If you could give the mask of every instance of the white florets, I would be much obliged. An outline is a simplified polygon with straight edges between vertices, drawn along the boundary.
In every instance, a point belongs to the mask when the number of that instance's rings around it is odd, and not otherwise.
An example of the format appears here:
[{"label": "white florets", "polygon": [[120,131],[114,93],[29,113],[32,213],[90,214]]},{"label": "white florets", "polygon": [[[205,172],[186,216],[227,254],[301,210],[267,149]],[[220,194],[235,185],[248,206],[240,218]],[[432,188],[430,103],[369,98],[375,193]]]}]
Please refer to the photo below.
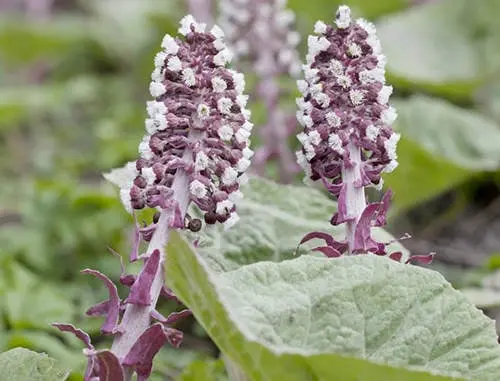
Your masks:
[{"label": "white florets", "polygon": [[218,134],[222,141],[230,141],[234,134],[233,128],[231,126],[227,125],[222,125],[218,130]]},{"label": "white florets", "polygon": [[230,212],[230,210],[234,207],[234,203],[232,201],[228,200],[224,200],[219,202],[216,204],[216,213],[219,214],[223,215]]},{"label": "white florets", "polygon": [[220,113],[227,115],[231,114],[231,108],[233,104],[233,102],[230,98],[222,97],[217,102],[217,107]]},{"label": "white florets", "polygon": [[328,125],[335,128],[339,127],[341,123],[341,119],[340,118],[335,112],[331,111],[326,114],[325,117],[326,120]]},{"label": "white florets", "polygon": [[156,98],[161,96],[166,93],[166,88],[162,83],[154,81],[152,81],[149,88],[150,92],[151,95]]},{"label": "white florets", "polygon": [[158,114],[164,115],[167,111],[167,108],[163,102],[153,101],[148,101],[147,104],[147,112],[150,117],[153,118]]},{"label": "white florets", "polygon": [[150,134],[154,134],[157,131],[166,129],[167,125],[167,120],[164,115],[160,114],[156,114],[154,118],[149,119],[146,119],[145,124],[146,131]]},{"label": "white florets", "polygon": [[366,135],[367,139],[373,142],[375,142],[377,138],[380,131],[380,129],[374,125],[372,124],[366,128]]},{"label": "white florets", "polygon": [[251,163],[247,158],[243,157],[237,162],[236,166],[236,170],[237,168],[238,172],[244,172],[250,167]]},{"label": "white florets", "polygon": [[381,90],[379,92],[377,96],[377,102],[382,105],[383,105],[387,104],[391,95],[393,91],[393,87],[391,86],[383,86]]},{"label": "white florets", "polygon": [[350,8],[347,6],[343,5],[338,8],[338,10],[336,14],[336,21],[335,21],[338,28],[343,29],[348,28],[350,25],[351,21],[350,12]]},{"label": "white florets", "polygon": [[316,22],[314,26],[314,33],[319,34],[325,34],[327,30],[327,25],[322,21],[320,20]]},{"label": "white florets", "polygon": [[328,144],[330,148],[339,154],[343,154],[344,151],[342,141],[338,135],[336,134],[330,134],[328,140]]},{"label": "white florets", "polygon": [[167,69],[174,72],[178,72],[182,70],[182,63],[178,56],[173,56],[169,58],[167,62]]},{"label": "white florets", "polygon": [[164,37],[161,45],[163,49],[164,49],[166,54],[171,55],[175,55],[177,54],[179,50],[179,46],[173,37],[167,34]]},{"label": "white florets", "polygon": [[313,99],[323,108],[327,108],[330,104],[330,99],[327,94],[320,92],[315,94],[314,93]]},{"label": "white florets", "polygon": [[142,176],[146,181],[148,185],[152,185],[156,180],[156,175],[151,167],[144,167],[146,168],[142,168],[141,173]]},{"label": "white florets", "polygon": [[195,86],[196,82],[196,79],[194,70],[191,68],[186,68],[182,70],[182,79],[186,86],[191,87]]},{"label": "white florets", "polygon": [[349,44],[347,52],[352,57],[359,57],[362,55],[362,51],[361,47],[357,44],[356,43],[353,43]]},{"label": "white florets", "polygon": [[348,75],[344,75],[342,74],[337,77],[337,83],[342,87],[345,89],[349,88],[352,84],[352,80],[351,79]]},{"label": "white florets", "polygon": [[385,70],[381,68],[374,68],[376,69],[369,70],[365,70],[359,73],[359,78],[361,83],[364,84],[368,84],[376,82],[385,83]]},{"label": "white florets", "polygon": [[203,183],[198,180],[194,180],[190,183],[189,187],[190,193],[194,196],[198,198],[204,198],[207,194],[208,193],[206,187]]},{"label": "white florets", "polygon": [[233,55],[229,49],[223,49],[213,57],[213,61],[215,65],[220,66],[224,66],[232,60]]},{"label": "white florets", "polygon": [[244,158],[249,159],[254,155],[254,151],[252,151],[249,147],[245,147],[242,151],[242,154]]},{"label": "white florets", "polygon": [[398,141],[399,143],[400,138],[400,134],[396,133],[393,133],[384,143],[384,147],[386,151],[387,156],[390,160],[394,160],[397,159],[397,151],[396,153],[397,146]]},{"label": "white florets", "polygon": [[236,133],[235,136],[236,140],[238,143],[242,143],[247,142],[251,134],[250,132],[242,128],[239,128]]},{"label": "white florets", "polygon": [[221,177],[221,180],[224,185],[232,185],[236,181],[238,176],[238,172],[234,169],[231,167],[227,167],[224,171]]},{"label": "white florets", "polygon": [[120,189],[120,199],[126,211],[131,214],[133,211],[130,194],[130,189],[126,188],[124,189]]},{"label": "white florets", "polygon": [[167,54],[164,52],[161,52],[157,53],[154,59],[154,63],[156,68],[161,68],[164,64],[167,57]]},{"label": "white florets", "polygon": [[363,104],[365,98],[364,91],[354,89],[349,92],[349,97],[351,101],[351,102],[354,106],[358,106],[362,104]]},{"label": "white florets", "polygon": [[356,20],[357,25],[361,27],[362,29],[366,31],[369,36],[372,35],[376,34],[376,29],[374,24],[364,19],[360,18]]},{"label": "white florets", "polygon": [[344,66],[341,61],[334,59],[332,59],[330,63],[329,68],[332,73],[337,76],[339,76],[344,74]]},{"label": "white florets", "polygon": [[218,39],[223,39],[224,37],[224,33],[222,29],[219,26],[215,25],[214,25],[210,31],[211,34]]},{"label": "white florets", "polygon": [[212,87],[215,92],[221,92],[226,90],[227,88],[227,84],[225,80],[223,78],[215,76],[216,77],[213,77],[211,81]]},{"label": "white florets", "polygon": [[195,165],[195,170],[197,171],[201,171],[206,169],[207,167],[208,169],[209,161],[210,161],[208,156],[202,151],[201,151],[196,154]]},{"label": "white florets", "polygon": [[231,216],[223,223],[224,229],[225,230],[227,230],[234,226],[240,219],[237,213],[235,212],[231,214]]},{"label": "white florets", "polygon": [[151,75],[151,79],[152,81],[161,82],[163,78],[162,73],[162,69],[158,67],[154,69]]},{"label": "white florets", "polygon": [[149,160],[153,157],[153,153],[149,145],[150,137],[151,136],[147,135],[143,137],[143,139],[139,145],[138,150],[141,157],[147,160]]},{"label": "white florets", "polygon": [[397,113],[395,109],[392,106],[382,111],[381,115],[381,119],[384,124],[391,125],[397,118]]},{"label": "white florets", "polygon": [[197,108],[197,114],[200,119],[204,119],[208,117],[210,114],[210,109],[208,105],[204,104],[199,104]]}]

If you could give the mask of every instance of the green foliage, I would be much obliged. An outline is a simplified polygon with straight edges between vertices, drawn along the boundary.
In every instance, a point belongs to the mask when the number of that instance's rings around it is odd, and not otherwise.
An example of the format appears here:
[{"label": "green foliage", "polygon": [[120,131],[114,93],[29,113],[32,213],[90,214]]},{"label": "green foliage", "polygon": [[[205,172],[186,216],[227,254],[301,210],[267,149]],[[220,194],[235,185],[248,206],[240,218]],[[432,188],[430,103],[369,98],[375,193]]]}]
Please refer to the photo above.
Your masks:
[{"label": "green foliage", "polygon": [[204,361],[198,360],[193,362],[187,367],[185,369],[178,379],[178,381],[197,381],[201,380],[212,381],[221,381],[226,380],[224,363],[220,360]]},{"label": "green foliage", "polygon": [[297,259],[278,263],[262,262],[215,275],[201,255],[195,253],[179,235],[173,233],[168,248],[166,274],[174,291],[193,311],[195,315],[224,353],[240,365],[252,380],[303,380],[313,378],[319,380],[450,380],[455,377],[471,380],[496,380],[500,371],[500,353],[493,322],[476,309],[437,272],[398,263],[389,259],[372,255],[345,257],[334,260],[304,255]]},{"label": "green foliage", "polygon": [[23,348],[16,348],[4,353],[0,354],[0,381],[8,381],[63,381],[67,379],[68,375],[68,371],[61,366],[53,359],[46,355],[33,352]]}]

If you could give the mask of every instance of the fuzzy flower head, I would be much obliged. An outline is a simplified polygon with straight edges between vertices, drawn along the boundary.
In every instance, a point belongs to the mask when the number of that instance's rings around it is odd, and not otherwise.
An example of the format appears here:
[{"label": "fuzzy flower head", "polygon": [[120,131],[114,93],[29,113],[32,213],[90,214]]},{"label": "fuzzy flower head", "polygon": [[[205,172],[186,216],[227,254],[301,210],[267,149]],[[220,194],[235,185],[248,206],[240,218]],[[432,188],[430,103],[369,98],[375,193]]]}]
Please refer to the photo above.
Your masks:
[{"label": "fuzzy flower head", "polygon": [[303,147],[297,154],[298,162],[312,180],[327,179],[336,184],[342,183],[341,165],[349,165],[350,159],[347,146],[350,142],[361,149],[362,163],[362,186],[381,186],[381,173],[390,172],[397,166],[396,146],[400,136],[390,128],[397,116],[395,109],[388,104],[393,87],[385,84],[385,57],[381,53],[381,47],[373,24],[363,19],[351,20],[349,7],[339,6],[334,26],[318,21],[315,26],[315,34],[308,37],[307,63],[303,67],[305,79],[297,82],[302,95],[297,101],[298,106],[297,119],[305,129],[297,136]]},{"label": "fuzzy flower head", "polygon": [[258,74],[265,75],[277,71],[281,74],[288,73],[296,77],[300,72],[300,61],[297,50],[300,39],[299,33],[292,28],[295,21],[295,14],[290,10],[286,8],[286,0],[221,0],[221,15],[220,24],[228,35],[228,43],[238,59],[249,58],[251,62],[255,62],[255,69]]},{"label": "fuzzy flower head", "polygon": [[[146,133],[139,147],[140,158],[136,162],[133,182],[127,187],[122,187],[122,200],[129,208],[137,210],[147,207],[175,211],[174,215],[181,216],[185,214],[188,202],[196,204],[203,213],[206,223],[212,224],[218,221],[230,225],[238,220],[234,204],[231,200],[245,178],[244,172],[248,169],[252,152],[249,148],[249,137],[253,125],[249,122],[250,112],[245,108],[247,97],[243,92],[245,84],[243,75],[226,67],[233,55],[225,46],[221,29],[216,26],[211,31],[206,31],[206,26],[195,21],[191,15],[181,20],[179,32],[184,38],[175,38],[168,35],[163,39],[162,46],[163,50],[157,54],[150,89],[153,100],[146,103],[148,116],[145,122]],[[178,199],[187,195],[187,203],[181,206]]]}]

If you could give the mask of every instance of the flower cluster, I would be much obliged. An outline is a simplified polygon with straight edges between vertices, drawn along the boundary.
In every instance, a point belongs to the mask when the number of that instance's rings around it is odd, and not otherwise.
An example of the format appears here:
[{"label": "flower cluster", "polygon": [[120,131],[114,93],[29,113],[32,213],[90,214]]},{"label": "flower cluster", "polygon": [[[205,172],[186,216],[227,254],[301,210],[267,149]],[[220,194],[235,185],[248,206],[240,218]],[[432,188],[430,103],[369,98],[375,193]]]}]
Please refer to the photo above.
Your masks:
[{"label": "flower cluster", "polygon": [[[391,192],[386,193],[381,202],[367,205],[364,190],[368,185],[380,189],[382,185],[381,173],[393,171],[398,166],[396,148],[400,136],[391,127],[397,116],[395,109],[388,104],[393,88],[385,83],[385,56],[381,54],[381,46],[373,24],[363,19],[351,20],[350,9],[346,6],[339,6],[334,26],[318,21],[314,28],[315,35],[309,36],[306,63],[303,67],[305,79],[298,81],[298,87],[303,96],[297,99],[298,110],[297,119],[304,129],[297,137],[303,148],[297,152],[297,161],[310,180],[321,180],[327,188],[338,200],[338,211],[330,221],[334,225],[346,223],[346,240],[339,242],[321,233],[312,233],[305,237],[304,241],[314,238],[326,239],[327,246],[318,248],[327,255],[338,256],[346,252],[350,254],[371,252],[386,256],[386,244],[374,241],[370,234],[372,226],[383,226],[390,202]],[[401,253],[393,253],[390,257],[401,260]]]},{"label": "flower cluster", "polygon": [[205,31],[207,25],[197,23],[188,15],[182,22],[179,32],[186,37],[182,40],[166,35],[162,43],[163,50],[156,55],[150,90],[154,100],[147,103],[148,118],[145,123],[146,134],[139,148],[141,158],[136,161],[136,176],[130,188],[122,189],[122,201],[132,209],[141,209],[145,207],[174,210],[172,222],[172,227],[182,227],[183,221],[178,218],[186,214],[187,203],[182,204],[173,196],[181,171],[188,179],[189,199],[203,211],[206,223],[225,222],[228,227],[237,221],[234,202],[241,195],[238,190],[241,182],[245,180],[244,172],[248,169],[253,152],[249,147],[249,138],[253,125],[249,120],[250,113],[246,108],[248,97],[243,92],[245,84],[243,75],[225,67],[233,56],[224,43],[222,30],[216,26],[209,32]]},{"label": "flower cluster", "polygon": [[[129,213],[147,207],[157,209],[151,225],[136,229],[134,246],[130,256],[130,262],[142,261],[142,269],[138,275],[126,274],[123,265],[120,283],[130,289],[128,297],[120,300],[117,288],[109,278],[94,269],[82,271],[103,281],[109,292],[108,299],[88,309],[87,316],[106,316],[100,332],[115,336],[111,350],[96,350],[86,333],[68,324],[53,324],[61,330],[72,333],[85,343],[88,363],[84,381],[108,380],[129,381],[135,371],[138,380],[147,380],[151,372],[153,358],[165,343],[178,347],[183,337],[181,332],[171,327],[177,320],[191,313],[187,308],[164,317],[155,309],[159,297],[179,301],[165,285],[163,266],[169,230],[185,228],[185,219],[189,220],[188,228],[194,231],[201,229],[201,221],[190,217],[187,213],[191,201],[202,211],[207,225],[219,222],[230,228],[238,219],[235,209],[235,200],[241,196],[239,186],[243,181],[253,153],[249,147],[249,138],[253,125],[249,122],[250,112],[245,108],[248,98],[243,92],[245,84],[243,75],[225,67],[231,59],[231,53],[224,44],[222,30],[216,26],[207,33],[205,24],[197,23],[191,15],[182,19],[179,31],[183,39],[165,36],[162,43],[163,50],[156,55],[150,91],[154,99],[147,103],[148,117],[145,122],[146,135],[139,146],[140,159],[106,177],[120,186],[121,199]],[[139,255],[140,238],[149,242],[146,252]]]},{"label": "flower cluster", "polygon": [[296,48],[300,40],[300,34],[291,28],[295,20],[295,14],[290,10],[286,9],[286,0],[220,0],[221,15],[220,24],[228,35],[228,44],[234,51],[237,58],[248,57],[249,61],[254,63],[254,68],[257,74],[265,75],[271,72],[286,73],[296,76],[300,73],[300,61]]}]

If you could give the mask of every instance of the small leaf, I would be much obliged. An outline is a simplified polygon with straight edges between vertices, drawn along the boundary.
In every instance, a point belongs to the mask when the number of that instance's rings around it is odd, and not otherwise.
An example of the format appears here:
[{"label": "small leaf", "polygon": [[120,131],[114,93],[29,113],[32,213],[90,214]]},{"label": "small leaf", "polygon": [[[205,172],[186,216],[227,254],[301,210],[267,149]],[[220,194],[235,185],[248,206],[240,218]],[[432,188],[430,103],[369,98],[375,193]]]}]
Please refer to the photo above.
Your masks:
[{"label": "small leaf", "polygon": [[69,372],[58,364],[55,360],[44,354],[41,354],[19,347],[0,354],[0,375],[2,380],[17,381],[62,381],[67,379]]},{"label": "small leaf", "polygon": [[500,351],[493,321],[487,318],[437,272],[410,265],[404,265],[383,257],[372,255],[347,256],[335,259],[320,258],[304,255],[297,259],[278,263],[262,262],[242,267],[234,271],[218,274],[212,273],[206,263],[176,232],[170,236],[166,267],[166,276],[172,289],[191,310],[221,350],[244,370],[251,380],[275,380],[300,381],[312,379],[320,381],[383,380],[413,381],[450,380],[454,377],[469,380],[496,381],[500,372]]}]

